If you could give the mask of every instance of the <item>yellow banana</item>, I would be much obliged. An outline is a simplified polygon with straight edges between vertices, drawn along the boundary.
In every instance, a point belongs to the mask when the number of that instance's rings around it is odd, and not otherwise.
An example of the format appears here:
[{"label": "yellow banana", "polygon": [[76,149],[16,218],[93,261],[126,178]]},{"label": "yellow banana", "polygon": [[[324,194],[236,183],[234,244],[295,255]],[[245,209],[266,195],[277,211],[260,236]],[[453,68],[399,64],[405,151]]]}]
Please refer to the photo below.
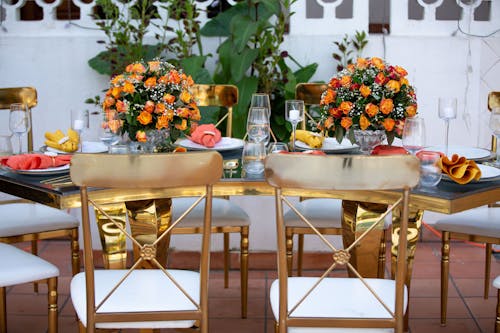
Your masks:
[{"label": "yellow banana", "polygon": [[54,132],[46,132],[45,135],[46,141],[45,139],[45,144],[49,147],[63,151],[68,152],[74,152],[78,149],[79,141],[79,136],[77,132],[71,129],[68,129],[68,133],[67,137],[60,129]]},{"label": "yellow banana", "polygon": [[296,140],[298,140],[305,143],[311,147],[312,148],[321,148],[324,140],[324,136],[308,131],[304,130],[303,130],[296,130]]}]

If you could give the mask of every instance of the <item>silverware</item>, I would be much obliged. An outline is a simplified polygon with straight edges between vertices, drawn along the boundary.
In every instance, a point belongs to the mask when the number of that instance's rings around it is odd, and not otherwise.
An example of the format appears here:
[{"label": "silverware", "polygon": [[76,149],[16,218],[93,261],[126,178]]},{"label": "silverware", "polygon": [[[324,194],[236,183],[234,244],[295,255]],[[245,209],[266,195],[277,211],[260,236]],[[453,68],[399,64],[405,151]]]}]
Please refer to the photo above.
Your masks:
[{"label": "silverware", "polygon": [[63,175],[65,176],[60,176],[47,179],[39,181],[43,184],[48,184],[52,185],[60,183],[64,183],[71,182],[71,180],[70,175]]}]

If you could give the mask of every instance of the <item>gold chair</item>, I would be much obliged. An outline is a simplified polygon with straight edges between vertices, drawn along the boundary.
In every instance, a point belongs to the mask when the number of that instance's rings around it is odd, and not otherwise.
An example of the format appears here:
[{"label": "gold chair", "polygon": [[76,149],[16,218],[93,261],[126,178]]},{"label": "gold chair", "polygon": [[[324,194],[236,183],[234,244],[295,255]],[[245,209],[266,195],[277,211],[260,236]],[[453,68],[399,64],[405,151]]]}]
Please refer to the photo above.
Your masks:
[{"label": "gold chair", "polygon": [[[37,246],[38,240],[42,240],[60,238],[69,238],[70,242],[72,263],[72,272],[74,276],[80,269],[78,234],[79,220],[67,213],[60,210],[43,205],[29,202],[21,202],[21,200],[15,200],[0,204],[0,215],[4,217],[0,225],[0,242],[5,243],[16,243],[30,241],[32,246],[32,253],[36,255],[38,251]],[[0,88],[0,110],[8,110],[11,103],[24,103],[31,109],[37,105],[37,93],[35,88],[29,87],[20,87],[16,88]],[[27,147],[29,152],[33,150],[33,142],[32,125],[28,133]],[[37,291],[37,286],[35,283],[35,291]]]},{"label": "gold chair", "polygon": [[[270,291],[271,307],[277,323],[276,332],[285,333],[289,327],[293,327],[293,332],[310,332],[311,328],[334,327],[340,332],[342,328],[358,328],[357,333],[363,328],[392,328],[397,332],[402,332],[404,325],[404,315],[408,300],[408,294],[405,284],[407,268],[407,244],[409,192],[411,188],[418,184],[420,172],[418,159],[413,156],[404,155],[382,156],[364,156],[342,155],[318,156],[273,154],[266,157],[265,170],[266,181],[275,189],[278,267],[278,279],[272,283]],[[370,225],[348,249],[337,249],[318,230],[314,231],[332,253],[331,266],[319,277],[289,277],[286,250],[286,242],[283,211],[285,204],[298,213],[287,197],[301,191],[314,191],[316,196],[332,191],[341,191],[347,196],[358,191],[387,190],[398,190],[401,195],[393,202],[386,200],[390,208]],[[395,269],[395,279],[363,278],[349,262],[351,250],[361,243],[367,234],[384,221],[384,217],[395,207],[401,207],[402,215],[400,229],[398,235],[397,261]],[[334,268],[346,265],[358,278],[347,278],[335,277]],[[304,224],[313,229],[314,225],[301,215]],[[307,173],[303,170],[315,170]]]},{"label": "gold chair", "polygon": [[496,312],[496,316],[494,332],[496,333],[500,333],[500,276],[498,276],[494,279],[493,284],[496,289],[497,287],[497,299]]},{"label": "gold chair", "polygon": [[[450,215],[436,221],[433,227],[441,232],[442,241],[441,270],[441,325],[446,326],[447,314],[448,285],[450,257],[450,240],[454,239],[474,242],[485,243],[485,264],[484,291],[483,295],[484,299],[488,299],[490,280],[491,266],[492,244],[500,244],[500,205],[496,204],[492,204],[488,206],[473,209]],[[490,111],[495,107],[500,106],[500,92],[490,92],[488,99],[488,108]],[[491,151],[496,151],[497,143],[496,137],[492,135]]]},{"label": "gold chair", "polygon": [[[338,199],[320,198],[300,198],[300,203],[296,205],[297,211],[307,217],[313,224],[316,228],[326,235],[342,235],[342,200]],[[294,235],[297,235],[298,240],[297,251],[297,275],[302,276],[304,245],[304,236],[314,234],[312,230],[304,225],[299,215],[290,209],[284,216],[288,264],[288,273],[292,276],[293,264]],[[322,93],[327,89],[328,85],[323,83],[301,83],[296,86],[295,98],[303,100],[306,107],[306,116],[302,126],[306,130],[306,118],[314,122],[314,117],[309,114],[308,110],[315,105],[319,105]],[[379,277],[383,277],[384,272],[386,247],[384,237],[380,242],[379,265]],[[387,231],[388,222],[384,228]]]},{"label": "gold chair", "polygon": [[[222,156],[215,151],[184,154],[149,154],[127,155],[89,154],[76,154],[73,158],[70,172],[73,183],[80,186],[84,248],[84,265],[85,271],[74,276],[71,282],[71,298],[80,322],[80,328],[86,327],[88,332],[93,332],[97,329],[108,329],[143,328],[148,329],[171,328],[190,328],[196,323],[204,333],[208,332],[208,284],[212,206],[212,185],[219,180],[222,168]],[[149,234],[147,225],[138,225],[136,232],[128,233],[122,218],[116,219],[106,213],[105,203],[121,200],[112,194],[105,198],[92,195],[91,187],[105,188],[116,193],[141,190],[149,192],[154,200],[154,193],[159,192],[158,198],[166,195],[164,191],[169,190],[169,198],[188,194],[196,197],[195,202],[177,219],[158,234]],[[200,262],[198,271],[167,269],[157,259],[157,252],[160,243],[170,236],[171,232],[195,206],[199,204],[203,205],[204,215],[201,231]],[[89,213],[90,205],[108,217],[108,224],[102,228],[121,232],[134,244],[134,251],[138,254],[129,269],[115,269],[109,270],[96,268],[93,256],[92,241]],[[137,212],[137,221],[148,215],[156,216],[156,210],[149,209]],[[149,265],[151,269],[140,269]],[[129,220],[135,216],[129,214]]]},{"label": "gold chair", "polygon": [[11,245],[0,243],[0,256],[2,260],[0,267],[0,333],[4,333],[8,332],[7,328],[6,295],[6,288],[12,286],[36,281],[47,283],[48,289],[48,333],[56,333],[58,330],[58,325],[57,286],[59,271],[57,267],[50,263],[38,257],[28,253]]},{"label": "gold chair", "polygon": [[[248,285],[248,261],[249,233],[250,219],[248,215],[243,209],[226,198],[217,197],[213,199],[213,210],[212,233],[223,233],[224,269],[224,287],[228,288],[229,278],[230,256],[230,233],[240,233],[240,270],[241,292],[241,317],[246,319],[247,313]],[[193,94],[199,106],[217,106],[226,108],[227,112],[218,123],[226,119],[226,136],[231,136],[232,132],[232,108],[238,101],[238,90],[236,86],[232,85],[194,85],[193,90]],[[184,224],[174,229],[172,234],[196,234],[200,233],[202,223],[203,211],[200,207],[193,209],[188,215]],[[182,211],[193,202],[191,198],[175,198],[172,203],[173,209],[173,218],[177,218]]]}]

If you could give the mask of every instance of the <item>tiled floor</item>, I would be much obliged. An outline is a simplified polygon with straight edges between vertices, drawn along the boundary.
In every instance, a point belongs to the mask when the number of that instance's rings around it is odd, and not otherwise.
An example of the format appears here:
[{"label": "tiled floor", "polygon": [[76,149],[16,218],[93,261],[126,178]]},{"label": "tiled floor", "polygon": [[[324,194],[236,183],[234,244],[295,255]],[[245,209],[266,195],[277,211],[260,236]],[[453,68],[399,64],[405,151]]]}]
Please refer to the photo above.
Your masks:
[{"label": "tiled floor", "polygon": [[[476,245],[461,243],[453,243],[451,249],[451,270],[448,315],[448,325],[442,328],[439,323],[440,247],[440,239],[425,228],[422,240],[418,245],[413,275],[410,302],[410,333],[456,332],[465,333],[494,332],[496,290],[491,287],[489,300],[482,299],[483,282],[484,250]],[[273,254],[250,254],[250,259],[248,319],[240,319],[239,270],[232,270],[230,276],[230,288],[223,289],[223,275],[218,266],[211,274],[210,291],[210,332],[273,333],[273,319],[268,300],[268,291],[270,284],[276,275],[273,265],[275,261]],[[7,305],[8,333],[27,332],[46,332],[46,287],[41,285],[41,292],[35,296],[31,284],[8,288]],[[69,293],[69,285],[71,273],[68,242],[56,241],[47,241],[40,244],[40,252],[43,257],[58,265],[61,271],[59,282],[59,305],[60,309],[59,332],[79,332]],[[500,266],[494,257],[492,264],[492,277],[500,275]],[[21,248],[28,245],[21,243]]]}]

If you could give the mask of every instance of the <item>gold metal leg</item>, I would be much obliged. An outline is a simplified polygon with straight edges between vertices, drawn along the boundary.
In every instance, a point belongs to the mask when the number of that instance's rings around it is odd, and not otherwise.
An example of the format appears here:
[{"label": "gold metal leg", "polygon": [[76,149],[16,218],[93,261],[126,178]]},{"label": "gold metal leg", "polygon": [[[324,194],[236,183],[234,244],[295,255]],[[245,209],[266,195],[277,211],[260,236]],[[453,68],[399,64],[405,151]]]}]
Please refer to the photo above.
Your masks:
[{"label": "gold metal leg", "polygon": [[80,264],[79,241],[78,228],[77,228],[72,231],[71,236],[71,250],[72,272],[72,276],[74,276],[78,273],[80,272]]},{"label": "gold metal leg", "polygon": [[[106,216],[96,209],[95,211],[96,219],[100,237],[101,244],[103,251],[102,255],[103,259],[104,268],[109,269],[122,269],[126,268],[126,261],[127,257],[126,242],[125,236]],[[125,227],[126,221],[126,211],[124,203],[113,204],[101,205],[101,207],[109,216],[113,218]]]},{"label": "gold metal leg", "polygon": [[[342,221],[342,235],[344,248],[350,246],[356,239],[360,235],[375,222],[380,215],[387,210],[387,205],[343,200],[342,204],[343,208]],[[363,244],[352,249],[350,262],[358,271],[364,277],[370,277],[375,278],[379,276],[379,267],[378,263],[379,259],[380,244],[384,236],[383,223],[381,222],[378,227],[371,231],[364,239]],[[349,272],[349,276],[353,276],[352,272]]]},{"label": "gold metal leg", "polygon": [[240,243],[241,259],[240,273],[241,279],[241,317],[246,319],[247,315],[248,291],[248,268],[249,246],[249,226],[244,226],[241,230],[241,245]]},{"label": "gold metal leg", "polygon": [[484,299],[488,299],[490,281],[491,263],[492,248],[492,244],[488,243],[486,244],[485,253],[485,266],[484,287]]},{"label": "gold metal leg", "polygon": [[6,288],[4,287],[0,287],[0,333],[6,333],[7,331],[6,309]]},{"label": "gold metal leg", "polygon": [[292,232],[290,228],[285,228],[286,236],[286,247],[287,263],[288,275],[290,278],[293,274],[293,236]]},{"label": "gold metal leg", "polygon": [[229,279],[230,259],[229,247],[230,245],[230,235],[228,232],[224,232],[226,233],[223,233],[223,246],[224,274],[224,288],[228,288],[229,283]]},{"label": "gold metal leg", "polygon": [[497,299],[496,312],[495,329],[495,333],[500,333],[500,289],[498,289],[497,292]]},{"label": "gold metal leg", "polygon": [[303,261],[304,247],[304,234],[299,234],[298,237],[298,242],[297,261],[297,276],[302,276]]},{"label": "gold metal leg", "polygon": [[441,266],[441,325],[444,326],[446,325],[447,310],[448,288],[449,266],[450,239],[450,234],[446,231],[442,231]]},{"label": "gold metal leg", "polygon": [[58,329],[58,309],[57,300],[58,296],[57,289],[58,280],[57,277],[49,278],[47,282],[48,286],[48,333],[57,333]]},{"label": "gold metal leg", "polygon": [[[31,241],[31,253],[36,256],[38,256],[38,242],[36,239]],[[38,286],[38,282],[34,282],[33,284],[34,288],[34,292],[37,293],[38,293],[39,289]]]}]

